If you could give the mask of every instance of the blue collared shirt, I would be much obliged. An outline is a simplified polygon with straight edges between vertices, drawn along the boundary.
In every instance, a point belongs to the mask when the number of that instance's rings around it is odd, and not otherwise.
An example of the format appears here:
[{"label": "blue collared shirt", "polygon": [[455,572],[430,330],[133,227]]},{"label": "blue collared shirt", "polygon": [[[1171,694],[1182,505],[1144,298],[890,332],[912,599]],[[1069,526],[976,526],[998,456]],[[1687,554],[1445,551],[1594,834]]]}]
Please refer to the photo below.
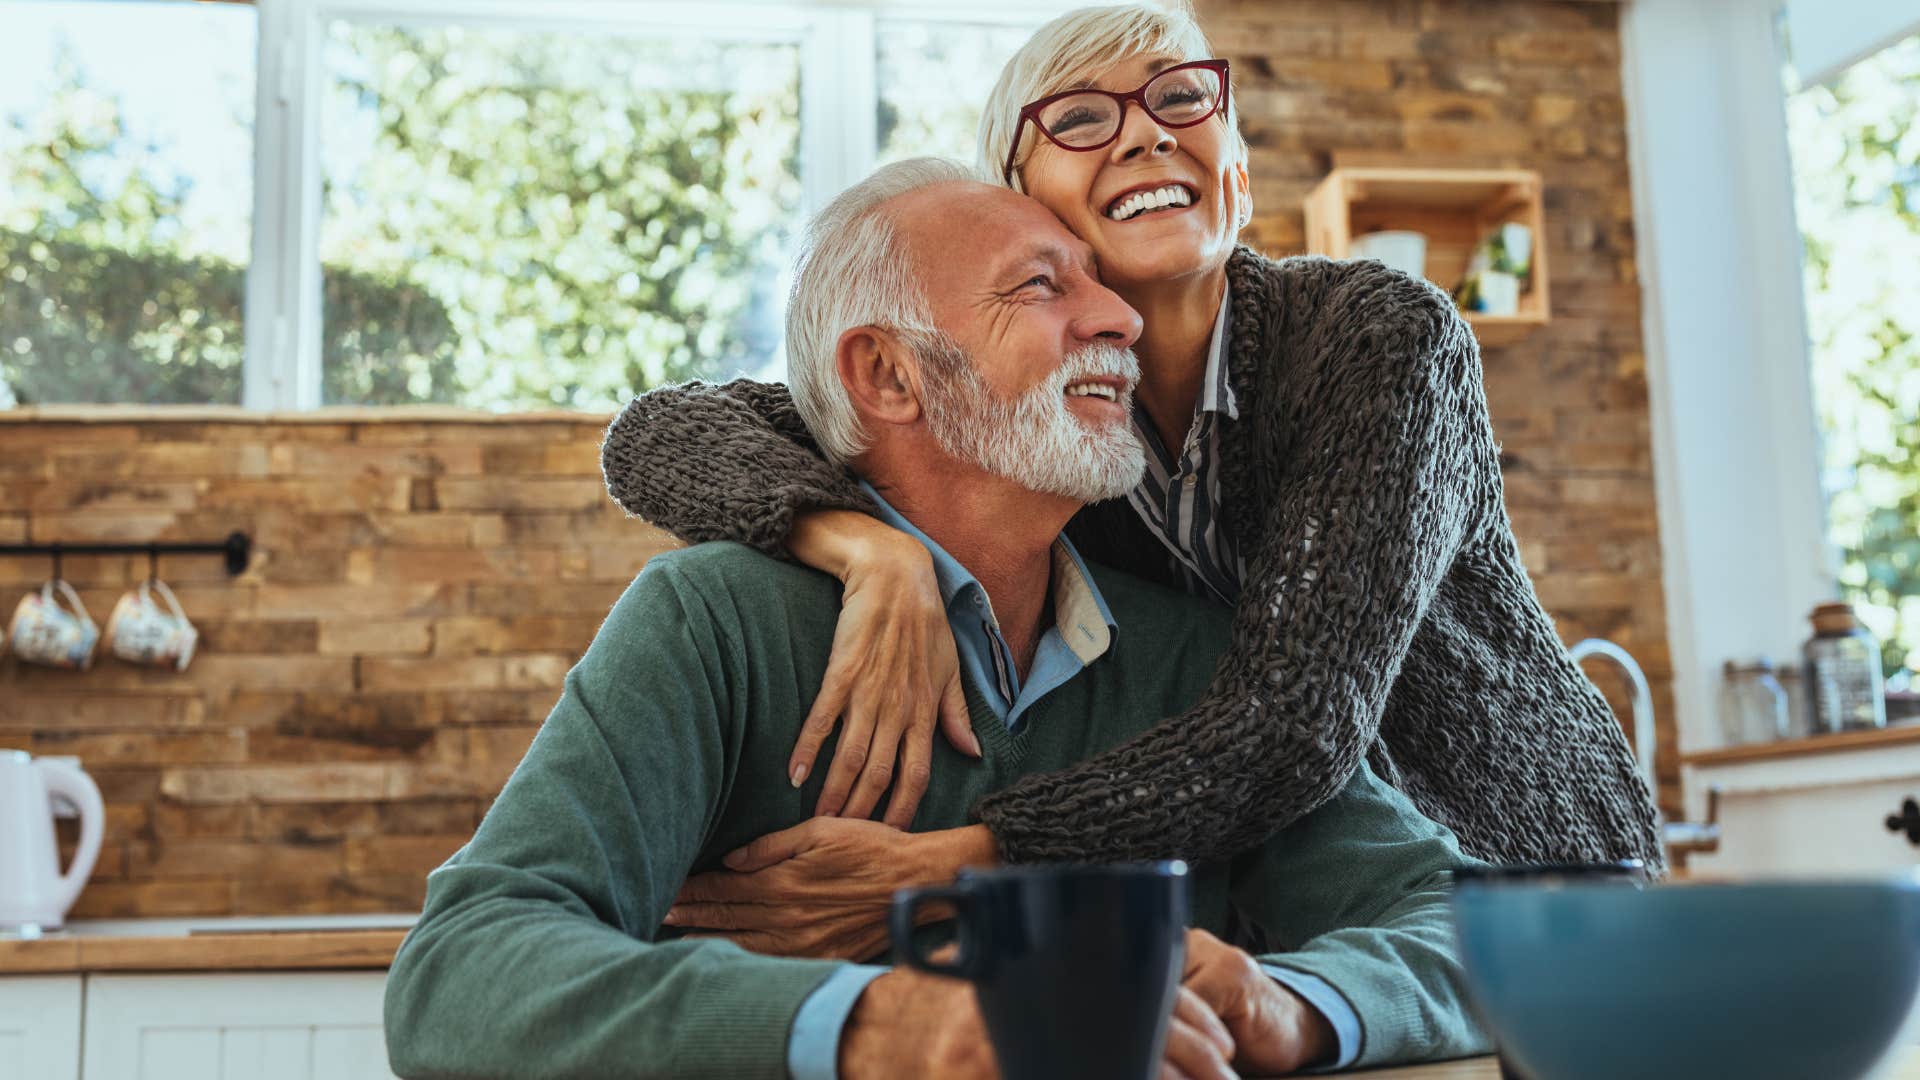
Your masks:
[{"label": "blue collared shirt", "polygon": [[[1021,677],[984,589],[972,573],[886,502],[871,486],[862,481],[862,487],[876,503],[879,519],[919,540],[929,551],[964,673],[1011,733],[1020,730],[1026,712],[1045,695],[1071,679],[1109,649],[1117,625],[1082,561],[1063,535],[1054,542],[1051,584],[1055,622],[1045,630],[1029,670]],[[888,969],[883,966],[850,964],[838,970],[809,995],[796,1015],[788,1046],[788,1070],[792,1080],[837,1080],[838,1044],[847,1019],[866,985]],[[1263,963],[1263,970],[1327,1016],[1339,1039],[1335,1068],[1345,1068],[1358,1058],[1360,1047],[1359,1015],[1339,992],[1319,977]],[[1216,326],[1216,352],[1223,328]]]},{"label": "blue collared shirt", "polygon": [[1019,672],[985,591],[973,574],[884,500],[875,489],[862,480],[862,487],[877,505],[879,519],[921,542],[929,551],[962,668],[1010,733],[1018,733],[1031,706],[1072,678],[1110,648],[1114,626],[1113,617],[1072,544],[1062,535],[1053,544],[1051,585],[1054,621],[1042,634],[1028,672]]}]

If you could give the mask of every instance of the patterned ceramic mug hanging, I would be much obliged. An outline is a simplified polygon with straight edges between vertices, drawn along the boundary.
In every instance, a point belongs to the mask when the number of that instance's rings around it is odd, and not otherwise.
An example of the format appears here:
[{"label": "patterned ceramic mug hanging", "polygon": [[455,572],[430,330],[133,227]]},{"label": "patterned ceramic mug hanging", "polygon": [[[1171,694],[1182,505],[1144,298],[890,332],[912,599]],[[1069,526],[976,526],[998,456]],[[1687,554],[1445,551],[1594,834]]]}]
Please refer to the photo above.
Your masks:
[{"label": "patterned ceramic mug hanging", "polygon": [[[136,664],[185,670],[193,656],[198,636],[197,630],[186,617],[170,588],[156,576],[142,583],[137,589],[122,596],[110,616],[107,634],[109,651],[118,658]],[[165,602],[164,608],[153,598],[156,591]]]},{"label": "patterned ceramic mug hanging", "polygon": [[[44,584],[40,591],[24,597],[16,609],[11,626],[12,650],[22,661],[50,667],[85,670],[91,666],[94,647],[100,635],[99,630],[73,588],[57,576]],[[68,604],[63,607],[59,598],[64,598]]]}]

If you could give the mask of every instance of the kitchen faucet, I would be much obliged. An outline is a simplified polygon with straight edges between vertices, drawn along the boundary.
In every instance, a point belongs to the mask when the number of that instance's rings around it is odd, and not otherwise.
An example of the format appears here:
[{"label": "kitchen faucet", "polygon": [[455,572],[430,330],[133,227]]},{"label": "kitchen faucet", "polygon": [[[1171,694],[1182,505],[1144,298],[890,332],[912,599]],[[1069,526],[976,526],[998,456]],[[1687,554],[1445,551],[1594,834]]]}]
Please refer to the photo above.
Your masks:
[{"label": "kitchen faucet", "polygon": [[[1568,648],[1568,656],[1577,664],[1594,655],[1612,661],[1624,673],[1632,688],[1632,714],[1636,763],[1651,792],[1658,794],[1657,763],[1657,745],[1650,688],[1642,669],[1622,647],[1608,640],[1589,637]],[[1708,819],[1704,822],[1660,822],[1662,840],[1670,857],[1717,851],[1720,840],[1718,815],[1721,791],[1716,785],[1708,791]]]}]

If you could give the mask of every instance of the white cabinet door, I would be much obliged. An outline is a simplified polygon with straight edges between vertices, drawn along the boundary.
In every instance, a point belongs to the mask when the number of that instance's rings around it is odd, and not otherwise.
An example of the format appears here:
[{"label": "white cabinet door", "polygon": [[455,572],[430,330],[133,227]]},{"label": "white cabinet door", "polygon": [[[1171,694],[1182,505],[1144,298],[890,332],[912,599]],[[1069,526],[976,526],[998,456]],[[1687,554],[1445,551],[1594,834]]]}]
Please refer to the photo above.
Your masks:
[{"label": "white cabinet door", "polygon": [[1902,742],[1813,753],[1690,763],[1686,768],[1690,819],[1703,820],[1708,790],[1720,790],[1720,851],[1690,859],[1689,868],[1705,875],[1762,875],[1774,873],[1838,876],[1910,871],[1920,864],[1920,848],[1886,826],[1889,816],[1900,816],[1906,799],[1920,800],[1920,742]]},{"label": "white cabinet door", "polygon": [[1905,799],[1920,799],[1920,780],[1906,779],[1783,790],[1727,793],[1721,804],[1722,843],[1719,853],[1694,857],[1689,866],[1703,873],[1726,874],[1804,873],[1822,875],[1873,874],[1908,871],[1920,863],[1920,850],[1901,833],[1887,830],[1887,817],[1899,815]]},{"label": "white cabinet door", "polygon": [[0,1063],[0,1070],[19,1067],[19,1076],[52,1080],[80,1080],[82,981],[80,975],[0,976]]},{"label": "white cabinet door", "polygon": [[392,1076],[386,1059],[382,1020],[385,972],[185,975],[102,975],[89,977],[86,989],[85,1080],[389,1080]]}]

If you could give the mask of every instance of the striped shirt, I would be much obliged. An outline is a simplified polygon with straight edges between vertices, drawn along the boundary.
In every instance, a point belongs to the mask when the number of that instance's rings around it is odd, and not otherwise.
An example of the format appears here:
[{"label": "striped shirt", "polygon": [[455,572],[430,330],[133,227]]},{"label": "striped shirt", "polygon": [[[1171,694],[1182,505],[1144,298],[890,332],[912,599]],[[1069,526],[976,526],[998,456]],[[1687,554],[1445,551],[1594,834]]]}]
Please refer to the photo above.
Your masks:
[{"label": "striped shirt", "polygon": [[1136,400],[1132,420],[1134,431],[1145,448],[1147,467],[1141,482],[1128,492],[1131,505],[1173,554],[1186,578],[1189,593],[1208,594],[1228,606],[1236,602],[1246,570],[1237,545],[1220,514],[1220,417],[1238,420],[1237,404],[1229,384],[1226,358],[1229,303],[1224,292],[1209,348],[1209,357],[1193,421],[1177,458],[1165,445],[1145,409]]}]

